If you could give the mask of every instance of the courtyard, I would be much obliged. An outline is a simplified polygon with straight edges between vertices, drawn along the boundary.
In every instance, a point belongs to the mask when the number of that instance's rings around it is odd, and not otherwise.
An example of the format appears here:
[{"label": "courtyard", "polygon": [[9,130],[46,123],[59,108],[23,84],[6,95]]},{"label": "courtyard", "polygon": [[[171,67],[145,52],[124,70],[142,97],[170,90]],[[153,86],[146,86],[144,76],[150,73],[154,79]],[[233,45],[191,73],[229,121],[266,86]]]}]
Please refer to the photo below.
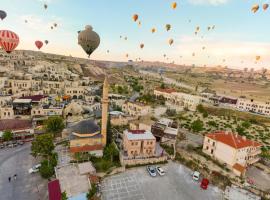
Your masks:
[{"label": "courtyard", "polygon": [[106,178],[104,180],[102,183],[102,199],[107,200],[165,200],[163,199],[172,200],[195,200],[199,199],[212,200],[217,200],[222,199],[222,191],[215,187],[211,185],[209,186],[208,190],[201,190],[199,182],[193,181],[191,176],[192,172],[191,170],[177,163],[171,162],[167,164],[162,166],[166,173],[164,176],[151,177],[146,170],[146,167],[142,167],[130,169],[128,169],[123,173]]}]

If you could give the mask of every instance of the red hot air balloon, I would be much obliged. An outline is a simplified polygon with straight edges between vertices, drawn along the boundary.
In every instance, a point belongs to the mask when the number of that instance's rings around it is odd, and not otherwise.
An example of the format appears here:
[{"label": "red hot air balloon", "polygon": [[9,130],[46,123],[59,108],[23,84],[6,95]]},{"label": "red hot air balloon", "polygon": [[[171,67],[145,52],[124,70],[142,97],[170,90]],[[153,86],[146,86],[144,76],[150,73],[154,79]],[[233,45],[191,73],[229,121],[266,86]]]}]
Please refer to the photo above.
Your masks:
[{"label": "red hot air balloon", "polygon": [[41,49],[42,45],[43,47],[43,42],[41,41],[35,41],[35,44],[38,49]]},{"label": "red hot air balloon", "polygon": [[15,33],[11,31],[7,30],[0,30],[0,46],[8,53],[10,53],[18,46],[19,42],[19,36]]}]

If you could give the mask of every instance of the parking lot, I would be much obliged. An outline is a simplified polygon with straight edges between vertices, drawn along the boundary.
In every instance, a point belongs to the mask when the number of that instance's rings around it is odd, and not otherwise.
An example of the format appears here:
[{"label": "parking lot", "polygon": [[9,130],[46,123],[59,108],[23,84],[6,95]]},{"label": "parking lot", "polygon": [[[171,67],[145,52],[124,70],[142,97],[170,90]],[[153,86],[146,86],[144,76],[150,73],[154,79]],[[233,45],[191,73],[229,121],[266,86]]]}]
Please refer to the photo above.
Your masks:
[{"label": "parking lot", "polygon": [[164,176],[151,177],[146,170],[146,167],[142,167],[130,169],[123,173],[106,178],[104,180],[102,183],[102,199],[107,200],[196,200],[200,199],[205,200],[217,200],[222,199],[222,191],[215,187],[210,184],[208,190],[202,190],[200,187],[200,183],[192,180],[191,175],[192,171],[181,165],[177,163],[171,162],[161,167],[167,172]]},{"label": "parking lot", "polygon": [[[23,145],[11,148],[5,148],[0,150],[0,195],[1,193],[0,199],[7,200],[43,200],[48,199],[47,190],[47,181],[41,178],[38,173],[34,174],[29,174],[28,171],[32,166],[39,162],[33,158],[30,154],[30,149],[31,147],[29,142]],[[15,174],[17,174],[17,179],[10,182],[7,180],[10,175],[11,177]]]}]

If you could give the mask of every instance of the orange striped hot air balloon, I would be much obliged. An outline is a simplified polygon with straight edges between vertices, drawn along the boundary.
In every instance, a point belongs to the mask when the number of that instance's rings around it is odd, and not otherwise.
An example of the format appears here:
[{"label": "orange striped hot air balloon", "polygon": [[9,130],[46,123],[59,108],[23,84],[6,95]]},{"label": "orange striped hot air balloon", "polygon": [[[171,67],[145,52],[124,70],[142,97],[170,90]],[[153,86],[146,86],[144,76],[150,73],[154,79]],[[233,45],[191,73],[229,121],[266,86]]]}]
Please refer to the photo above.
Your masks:
[{"label": "orange striped hot air balloon", "polygon": [[15,33],[9,30],[0,30],[0,46],[8,53],[10,53],[18,46],[19,42],[19,36]]}]

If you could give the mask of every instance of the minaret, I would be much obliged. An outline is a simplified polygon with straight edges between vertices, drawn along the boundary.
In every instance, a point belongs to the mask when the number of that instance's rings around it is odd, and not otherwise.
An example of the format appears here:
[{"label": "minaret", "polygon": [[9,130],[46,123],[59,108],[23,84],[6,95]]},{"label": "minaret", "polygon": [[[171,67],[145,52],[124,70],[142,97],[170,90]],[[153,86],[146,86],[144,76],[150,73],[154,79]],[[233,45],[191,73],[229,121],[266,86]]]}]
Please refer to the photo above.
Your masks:
[{"label": "minaret", "polygon": [[102,104],[102,118],[101,129],[102,141],[102,145],[104,146],[106,145],[107,137],[107,128],[108,112],[109,100],[108,96],[109,86],[107,77],[106,75],[104,81],[103,85],[103,89]]}]

